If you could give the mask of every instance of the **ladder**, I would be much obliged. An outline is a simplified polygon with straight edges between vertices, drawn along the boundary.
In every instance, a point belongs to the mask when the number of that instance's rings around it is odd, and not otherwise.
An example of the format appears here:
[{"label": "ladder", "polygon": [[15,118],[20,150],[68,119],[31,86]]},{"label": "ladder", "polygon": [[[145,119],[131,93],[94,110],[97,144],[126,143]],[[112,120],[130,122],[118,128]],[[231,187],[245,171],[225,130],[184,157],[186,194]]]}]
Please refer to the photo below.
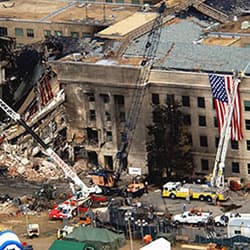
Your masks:
[{"label": "ladder", "polygon": [[216,155],[216,157],[211,180],[211,186],[219,188],[224,188],[224,177],[225,163],[226,155],[230,138],[231,130],[231,123],[233,114],[235,99],[237,94],[238,86],[240,82],[240,81],[234,74],[234,87],[232,92],[230,96],[228,97],[230,98],[226,112],[225,119],[221,133],[218,147]]}]

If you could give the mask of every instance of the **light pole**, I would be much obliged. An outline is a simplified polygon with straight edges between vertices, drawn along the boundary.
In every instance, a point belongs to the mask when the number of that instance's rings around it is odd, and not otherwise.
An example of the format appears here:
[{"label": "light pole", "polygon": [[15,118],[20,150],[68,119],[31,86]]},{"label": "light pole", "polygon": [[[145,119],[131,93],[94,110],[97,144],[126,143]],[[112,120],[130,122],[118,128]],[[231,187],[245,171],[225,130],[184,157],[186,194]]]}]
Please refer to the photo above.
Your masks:
[{"label": "light pole", "polygon": [[134,219],[132,216],[132,212],[128,211],[125,213],[125,220],[128,224],[129,235],[130,241],[130,250],[133,250],[133,242],[131,228],[131,221],[135,220]]},{"label": "light pole", "polygon": [[135,221],[135,224],[139,227],[140,227],[142,241],[143,241],[144,233],[143,231],[144,227],[144,226],[148,225],[148,222],[144,219],[139,219]]}]

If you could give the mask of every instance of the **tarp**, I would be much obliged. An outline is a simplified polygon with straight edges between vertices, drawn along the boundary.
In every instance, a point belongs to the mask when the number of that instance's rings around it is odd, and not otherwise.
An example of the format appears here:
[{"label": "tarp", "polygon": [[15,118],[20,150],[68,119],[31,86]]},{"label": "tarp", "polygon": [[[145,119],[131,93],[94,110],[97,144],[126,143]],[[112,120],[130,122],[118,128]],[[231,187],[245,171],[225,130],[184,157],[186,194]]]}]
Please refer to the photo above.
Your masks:
[{"label": "tarp", "polygon": [[86,250],[84,249],[93,250],[98,250],[92,246],[91,245],[86,243],[73,241],[69,240],[55,240],[51,246],[50,246],[49,250]]},{"label": "tarp", "polygon": [[164,239],[164,238],[161,238],[157,239],[153,241],[147,245],[139,249],[142,250],[171,250],[171,246],[170,242]]},{"label": "tarp", "polygon": [[102,249],[117,250],[121,247],[126,243],[124,234],[119,234],[113,233],[113,232],[106,229],[89,227],[85,227],[79,226],[73,230],[73,232],[66,236],[66,239],[74,240],[77,241],[91,244],[92,245],[97,249]]}]

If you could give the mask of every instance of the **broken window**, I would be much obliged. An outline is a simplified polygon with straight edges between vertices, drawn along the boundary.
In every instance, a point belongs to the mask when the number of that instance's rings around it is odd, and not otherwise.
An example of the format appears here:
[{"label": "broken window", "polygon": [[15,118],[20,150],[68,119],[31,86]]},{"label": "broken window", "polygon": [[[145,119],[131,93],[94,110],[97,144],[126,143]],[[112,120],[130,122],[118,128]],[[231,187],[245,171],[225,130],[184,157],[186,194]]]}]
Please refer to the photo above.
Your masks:
[{"label": "broken window", "polygon": [[87,128],[87,138],[89,143],[92,144],[96,144],[94,145],[98,144],[98,131],[92,128]]},{"label": "broken window", "polygon": [[98,165],[98,160],[97,153],[94,151],[89,151],[87,152],[88,156],[88,159],[89,163],[90,163],[96,166]]},{"label": "broken window", "polygon": [[88,102],[95,102],[95,98],[94,93],[87,93],[86,96],[87,94]]},{"label": "broken window", "polygon": [[105,113],[106,121],[111,121],[111,115],[107,110]]},{"label": "broken window", "polygon": [[106,141],[111,142],[112,142],[112,131],[107,131],[106,134]]},{"label": "broken window", "polygon": [[76,161],[80,159],[86,159],[88,156],[85,148],[84,147],[76,146],[74,148],[74,157]]},{"label": "broken window", "polygon": [[5,27],[0,27],[0,36],[7,36],[8,35],[7,30],[7,28]]},{"label": "broken window", "polygon": [[29,37],[33,38],[34,36],[34,30],[32,29],[28,29],[26,30],[27,34],[27,37]]},{"label": "broken window", "polygon": [[96,119],[96,115],[95,110],[89,110],[89,117],[90,121],[95,121]]},{"label": "broken window", "polygon": [[112,169],[113,169],[113,160],[112,156],[106,156],[105,154],[104,159],[104,164],[105,168]]},{"label": "broken window", "polygon": [[110,101],[109,95],[105,94],[100,94],[100,96],[104,103],[109,103]]},{"label": "broken window", "polygon": [[19,37],[23,36],[23,29],[21,28],[15,28],[15,36]]}]

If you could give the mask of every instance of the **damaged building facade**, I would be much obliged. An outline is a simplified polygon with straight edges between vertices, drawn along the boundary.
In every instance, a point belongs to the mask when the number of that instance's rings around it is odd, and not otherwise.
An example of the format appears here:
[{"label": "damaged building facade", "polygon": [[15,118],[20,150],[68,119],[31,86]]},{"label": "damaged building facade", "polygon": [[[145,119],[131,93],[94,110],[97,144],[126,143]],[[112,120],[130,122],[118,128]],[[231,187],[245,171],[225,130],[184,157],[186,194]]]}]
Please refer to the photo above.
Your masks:
[{"label": "damaged building facade", "polygon": [[[89,40],[84,44],[94,45],[86,52],[88,45],[73,54],[48,62],[57,76],[58,85],[50,101],[54,100],[57,104],[50,110],[46,104],[39,110],[42,114],[38,119],[31,117],[30,124],[46,142],[50,144],[61,157],[74,163],[81,159],[87,160],[88,167],[101,166],[110,169],[114,169],[117,152],[121,144],[123,131],[140,73],[143,54],[148,33],[152,27],[152,22],[158,14],[140,12],[132,15],[97,33],[96,37],[102,41],[97,44]],[[141,169],[143,174],[148,174],[146,143],[149,140],[147,126],[152,124],[153,105],[164,104],[168,97],[174,98],[182,104],[181,109],[185,115],[185,123],[188,127],[192,140],[192,146],[193,164],[197,173],[208,174],[212,173],[218,142],[218,131],[208,77],[208,73],[232,74],[232,69],[241,70],[245,69],[249,61],[249,54],[248,41],[249,30],[241,30],[237,36],[233,33],[222,39],[220,31],[210,34],[218,26],[194,17],[185,18],[172,15],[166,17],[159,42],[157,57],[150,74],[141,110],[137,122],[128,158],[128,167],[135,167]],[[250,125],[249,105],[250,101],[249,88],[249,78],[250,68],[246,68],[245,76],[242,78],[240,86],[243,118],[243,130],[244,138],[239,142],[231,142],[227,155],[225,175],[250,179],[250,139],[249,135]],[[115,55],[107,56],[101,48],[105,41],[111,45],[121,40],[125,41],[122,44],[123,48]],[[14,135],[16,131],[11,131],[7,139],[14,143],[18,137],[18,144],[27,145],[32,144],[32,139],[28,136],[20,137],[21,133]],[[21,150],[21,155],[27,155],[39,156],[39,149],[34,144],[31,152],[24,146]],[[53,166],[48,163],[48,171],[52,171]],[[56,17],[60,16],[60,12],[55,11]],[[43,169],[33,165],[32,169]],[[46,100],[40,97],[40,103]],[[24,107],[21,113],[27,113]],[[67,28],[67,33],[72,29]],[[38,94],[34,92],[33,97]]]},{"label": "damaged building facade", "polygon": [[[138,68],[120,65],[114,66],[109,66],[69,62],[54,62],[53,66],[58,74],[60,85],[65,90],[66,98],[66,110],[68,125],[68,136],[74,138],[74,142],[85,149],[90,162],[112,169],[114,160],[121,141],[121,134],[134,90],[138,73]],[[128,159],[129,167],[137,167],[142,169],[142,173],[148,173],[146,143],[148,139],[147,126],[152,124],[152,118],[153,104],[164,104],[168,95],[173,96],[182,104],[182,111],[184,112],[192,139],[192,146],[193,162],[196,172],[207,174],[212,172],[216,152],[218,145],[218,131],[208,78],[206,73],[175,71],[152,70],[150,80],[150,86],[147,91],[138,120],[132,145]],[[247,110],[250,99],[249,94],[249,78],[244,78],[241,83],[241,94],[243,111],[243,127],[244,139],[238,143],[232,141],[228,150],[225,176],[241,176],[248,179],[250,172],[250,164],[248,132],[248,124],[250,115]]]},{"label": "damaged building facade", "polygon": [[[249,92],[249,76],[250,68],[246,67],[249,61],[246,35],[242,34],[239,38],[232,36],[224,40],[219,37],[204,36],[204,24],[196,19],[186,20],[177,18],[172,20],[163,28],[157,54],[160,59],[156,61],[151,72],[148,85],[136,127],[132,144],[128,158],[129,167],[137,167],[142,169],[142,173],[148,173],[146,145],[148,138],[147,126],[152,124],[152,117],[153,105],[164,104],[168,97],[174,98],[182,104],[182,109],[192,140],[192,153],[195,172],[207,175],[212,173],[219,139],[217,121],[208,77],[208,73],[232,74],[232,69],[245,70],[245,74],[241,81],[240,87],[241,95],[241,103],[243,116],[242,123],[244,138],[240,142],[231,141],[227,154],[225,176],[233,176],[249,179],[250,175],[249,120],[248,107],[250,99]],[[112,169],[114,165],[115,157],[121,141],[121,133],[128,114],[132,98],[136,88],[140,66],[140,60],[145,47],[146,35],[142,35],[131,42],[122,57],[127,59],[127,63],[114,59],[96,60],[92,63],[86,60],[73,61],[71,56],[52,62],[52,66],[57,73],[61,88],[65,89],[66,99],[66,111],[71,139],[80,137],[82,146],[91,162]],[[228,45],[238,43],[235,47]],[[105,30],[99,33],[105,34]],[[236,60],[231,60],[231,56]],[[240,42],[241,38],[244,42]]]}]

